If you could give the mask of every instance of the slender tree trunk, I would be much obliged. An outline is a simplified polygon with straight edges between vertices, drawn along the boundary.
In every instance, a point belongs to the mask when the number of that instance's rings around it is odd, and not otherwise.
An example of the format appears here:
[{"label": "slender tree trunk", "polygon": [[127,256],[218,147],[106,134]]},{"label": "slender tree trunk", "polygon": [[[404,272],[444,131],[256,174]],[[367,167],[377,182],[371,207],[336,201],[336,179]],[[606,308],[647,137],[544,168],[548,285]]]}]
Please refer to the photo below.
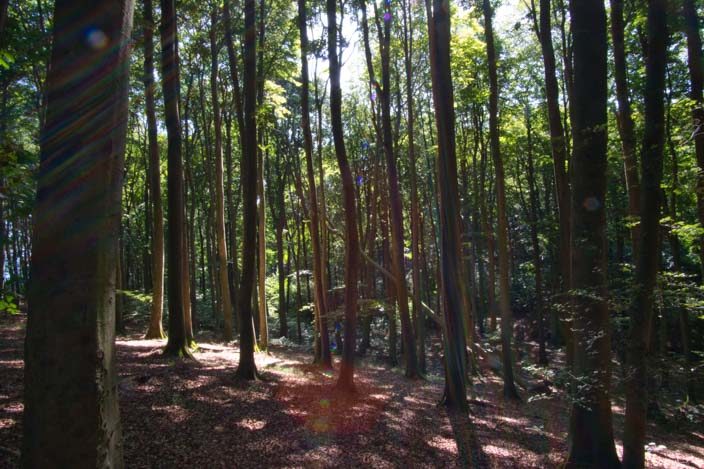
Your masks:
[{"label": "slender tree trunk", "polygon": [[617,118],[619,132],[621,141],[628,198],[628,214],[634,224],[630,231],[631,235],[633,259],[635,262],[638,256],[639,228],[640,224],[636,223],[640,214],[640,185],[638,171],[638,162],[636,154],[636,141],[635,130],[630,101],[624,35],[624,20],[623,16],[624,0],[612,0],[610,14],[614,61],[614,77],[618,107]]},{"label": "slender tree trunk", "polygon": [[[29,309],[25,350],[25,385],[21,466],[26,467],[123,467],[120,419],[118,409],[114,346],[116,269],[128,100],[129,40],[131,36],[133,5],[131,0],[111,2],[96,10],[92,1],[59,1],[55,3],[53,43],[47,82],[47,112],[42,134],[32,243],[31,278],[28,294]],[[105,47],[91,47],[77,31],[84,31],[97,26],[108,42]],[[84,175],[76,188],[76,174]],[[82,228],[87,221],[92,228],[89,232]],[[112,86],[104,87],[108,78]],[[73,197],[62,196],[70,191]]]},{"label": "slender tree trunk", "polygon": [[244,9],[245,16],[244,43],[244,128],[242,132],[242,150],[240,180],[242,189],[243,211],[243,228],[242,271],[239,302],[240,320],[240,358],[237,374],[240,378],[251,380],[258,378],[254,354],[255,341],[253,323],[252,293],[254,286],[254,269],[256,238],[256,187],[252,182],[257,178],[256,111],[256,21],[255,0],[245,0]]},{"label": "slender tree trunk", "polygon": [[513,373],[513,361],[511,343],[513,332],[513,324],[510,300],[509,262],[508,216],[506,206],[504,166],[500,150],[498,116],[498,84],[492,20],[493,11],[489,0],[483,0],[483,6],[489,70],[490,89],[489,108],[490,132],[490,148],[496,170],[497,222],[498,232],[497,236],[499,268],[499,305],[501,313],[501,327],[504,391],[504,397],[518,399],[519,395],[515,387]]},{"label": "slender tree trunk", "polygon": [[573,287],[575,291],[571,301],[574,318],[574,360],[572,372],[582,385],[572,405],[569,427],[567,468],[588,467],[610,468],[619,466],[613,436],[610,396],[611,366],[611,343],[608,306],[606,297],[607,265],[607,243],[605,227],[605,211],[607,154],[607,48],[606,15],[603,0],[570,0],[570,13],[574,47],[574,98],[572,102],[574,147],[572,189],[572,207]]},{"label": "slender tree trunk", "polygon": [[336,4],[338,0],[326,0],[328,25],[328,55],[330,74],[330,95],[331,123],[335,150],[343,186],[343,202],[345,217],[345,316],[344,341],[347,345],[344,349],[340,373],[337,383],[337,387],[346,391],[354,391],[354,365],[356,338],[356,330],[359,265],[359,243],[356,216],[356,205],[354,184],[345,146],[342,121],[342,94],[340,86],[340,66],[337,46],[338,42]]},{"label": "slender tree trunk", "polygon": [[[700,25],[694,0],[684,0],[683,5],[685,32],[687,37],[688,65],[690,76],[690,97],[695,103],[692,113],[693,123],[695,130],[694,134],[696,159],[699,170],[697,182],[697,210],[699,223],[704,225],[704,97],[703,93],[704,83],[704,62],[702,50],[702,42],[700,34]],[[704,276],[704,236],[700,241],[699,252],[702,271]]]},{"label": "slender tree trunk", "polygon": [[214,148],[215,156],[214,164],[215,168],[215,226],[217,245],[218,276],[221,294],[220,304],[224,321],[223,340],[227,342],[231,341],[233,337],[233,315],[229,278],[228,274],[226,236],[225,228],[224,190],[222,143],[222,123],[218,90],[218,56],[219,48],[217,44],[216,30],[217,24],[217,10],[213,9],[211,13],[210,43],[211,61],[211,74],[210,78],[211,96],[214,119],[215,137],[215,144]]},{"label": "slender tree trunk", "polygon": [[545,339],[542,266],[538,227],[539,219],[538,213],[539,209],[538,190],[536,182],[533,153],[533,143],[531,119],[529,108],[526,111],[526,123],[528,147],[527,158],[528,179],[530,198],[531,241],[533,253],[533,261],[535,272],[535,284],[536,300],[535,307],[537,319],[538,337],[539,350],[538,351],[538,363],[543,364],[548,364]]},{"label": "slender tree trunk", "polygon": [[412,279],[413,287],[412,296],[413,314],[415,322],[417,349],[417,357],[424,353],[424,348],[419,336],[425,316],[421,303],[420,295],[423,288],[421,277],[420,233],[421,229],[419,210],[417,172],[414,137],[415,127],[414,111],[412,58],[413,52],[413,34],[412,13],[407,0],[403,0],[404,58],[406,84],[408,152],[411,206],[411,243],[412,265]]},{"label": "slender tree trunk", "polygon": [[160,155],[158,146],[156,114],[154,93],[155,87],[153,75],[154,69],[154,55],[153,34],[154,24],[152,0],[144,0],[144,56],[144,78],[149,160],[149,175],[153,206],[153,219],[154,229],[152,239],[152,277],[153,283],[151,313],[149,327],[145,339],[161,339],[165,338],[162,321],[163,309],[164,279],[164,231],[163,212],[161,196],[161,174]]},{"label": "slender tree trunk", "polygon": [[[259,328],[259,348],[263,350],[268,350],[268,305],[266,299],[266,197],[264,189],[264,168],[265,151],[258,146],[257,183],[257,188],[258,202],[257,206],[258,236],[257,246],[258,252],[258,267],[257,269],[258,279],[257,294],[258,292]],[[260,126],[258,137],[263,144],[263,131]]]},{"label": "slender tree trunk", "polygon": [[161,72],[165,109],[168,149],[167,153],[168,173],[168,293],[169,320],[168,325],[168,341],[164,351],[165,355],[191,357],[186,331],[185,314],[183,300],[183,270],[184,206],[184,186],[181,154],[182,140],[179,110],[180,91],[179,82],[179,65],[177,41],[177,26],[175,0],[161,0],[162,19],[160,28],[161,40]]},{"label": "slender tree trunk", "polygon": [[[327,332],[327,319],[322,320],[327,314],[326,295],[323,278],[324,273],[320,235],[320,211],[318,204],[312,154],[313,148],[309,108],[309,82],[308,59],[307,13],[305,0],[298,0],[299,28],[301,51],[302,80],[301,87],[301,110],[307,181],[309,190],[310,208],[310,222],[309,227],[311,238],[313,261],[313,271],[315,298],[315,312],[317,328],[316,337],[316,343],[319,339],[321,354],[315,358],[325,367],[332,367],[332,362],[330,351],[329,340]],[[324,333],[321,333],[321,324],[325,325]]]},{"label": "slender tree trunk", "polygon": [[[568,146],[560,110],[559,97],[559,87],[556,75],[556,67],[554,49],[552,39],[551,0],[540,0],[539,22],[535,26],[542,52],[544,69],[545,87],[551,143],[551,151],[553,162],[555,186],[555,197],[557,202],[559,234],[558,263],[560,282],[560,290],[563,295],[569,291],[571,283],[571,255],[570,235],[571,213],[571,192],[567,170]],[[571,364],[572,334],[569,325],[569,317],[562,317],[560,329],[554,328],[554,340],[559,341],[558,335],[563,335],[567,343],[567,361]]]},{"label": "slender tree trunk", "polygon": [[[434,0],[432,16],[429,20],[430,54],[430,62],[438,148],[437,160],[438,176],[438,190],[440,210],[441,266],[442,294],[444,318],[444,338],[446,381],[446,403],[451,409],[466,412],[468,408],[466,393],[466,345],[464,329],[464,304],[460,291],[464,284],[460,259],[461,241],[457,219],[459,211],[459,199],[457,183],[457,163],[455,149],[455,127],[454,102],[450,64],[450,10],[448,0]],[[425,6],[429,11],[429,0]]]},{"label": "slender tree trunk", "polygon": [[641,161],[643,190],[641,196],[642,210],[638,259],[636,266],[636,285],[635,294],[629,310],[630,325],[627,361],[629,368],[626,384],[626,419],[625,423],[623,464],[624,468],[642,468],[645,464],[645,454],[644,449],[648,400],[647,389],[647,359],[651,318],[653,309],[653,298],[660,258],[659,240],[660,222],[660,200],[663,164],[665,118],[664,111],[665,70],[667,57],[667,0],[649,0],[647,25],[648,45],[646,66],[645,107],[645,122]]},{"label": "slender tree trunk", "polygon": [[[394,286],[398,309],[400,314],[405,364],[405,376],[412,378],[418,377],[418,369],[414,335],[408,305],[408,291],[405,278],[404,255],[403,211],[402,200],[399,187],[399,179],[396,158],[394,151],[391,121],[391,91],[390,76],[391,20],[384,21],[383,34],[380,38],[382,73],[381,106],[382,110],[382,124],[383,144],[388,176],[390,224],[391,228],[391,251],[392,269],[395,281]],[[386,14],[391,15],[390,6],[386,5]]]},{"label": "slender tree trunk", "polygon": [[[225,163],[227,168],[226,191],[226,202],[228,210],[227,216],[229,225],[227,228],[230,236],[229,241],[232,263],[228,265],[229,282],[232,306],[236,305],[238,296],[237,288],[239,277],[239,272],[237,258],[237,225],[236,221],[237,215],[237,208],[235,204],[233,192],[234,187],[233,166],[232,155],[233,151],[232,144],[232,121],[230,113],[226,113],[226,156]],[[236,315],[233,321],[233,327],[237,324]]]}]

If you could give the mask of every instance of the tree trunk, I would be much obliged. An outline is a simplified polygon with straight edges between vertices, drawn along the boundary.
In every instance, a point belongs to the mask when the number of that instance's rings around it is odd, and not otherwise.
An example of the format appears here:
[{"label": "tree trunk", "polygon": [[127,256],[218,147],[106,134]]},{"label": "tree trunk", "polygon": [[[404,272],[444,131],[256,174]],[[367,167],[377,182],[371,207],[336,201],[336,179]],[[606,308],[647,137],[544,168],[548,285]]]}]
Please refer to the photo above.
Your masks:
[{"label": "tree trunk", "polygon": [[[417,173],[414,137],[415,128],[413,90],[412,82],[413,76],[412,64],[413,44],[413,36],[412,11],[409,6],[407,0],[403,0],[404,60],[406,78],[407,124],[408,152],[411,206],[411,243],[412,265],[412,279],[413,287],[412,296],[413,314],[415,321],[416,336],[419,336],[425,316],[421,303],[420,295],[423,288],[420,272],[421,265],[420,242],[420,234],[421,228],[419,212]],[[416,337],[417,347],[417,357],[425,353],[419,337]]]},{"label": "tree trunk", "polygon": [[[692,111],[693,125],[697,130],[694,137],[696,158],[699,170],[697,182],[697,210],[699,223],[704,226],[704,103],[704,97],[703,93],[704,83],[704,64],[699,22],[694,0],[684,0],[684,14],[685,32],[687,37],[688,59],[688,65],[691,85],[690,90],[690,97],[695,103]],[[704,236],[700,241],[699,252],[702,271],[704,274]]]},{"label": "tree trunk", "polygon": [[[123,467],[121,433],[117,396],[114,343],[116,268],[128,96],[129,40],[131,36],[133,4],[130,0],[112,2],[96,10],[92,1],[60,1],[55,3],[53,43],[47,85],[47,113],[42,133],[32,245],[31,274],[28,296],[29,309],[25,353],[25,385],[21,466],[26,467]],[[92,31],[89,42],[80,31]],[[77,188],[76,174],[84,175]],[[87,222],[93,229],[83,230]]]},{"label": "tree trunk", "polygon": [[607,243],[605,227],[605,211],[607,154],[607,62],[606,15],[603,0],[570,0],[570,13],[574,43],[574,98],[572,102],[574,147],[572,189],[572,256],[574,294],[571,301],[574,318],[574,361],[572,369],[576,381],[584,384],[572,405],[569,427],[569,454],[566,464],[567,468],[588,467],[610,468],[619,466],[614,443],[610,397],[611,357],[609,313],[606,295],[607,255]]},{"label": "tree trunk", "polygon": [[[384,21],[383,34],[380,38],[382,73],[381,106],[382,110],[382,123],[383,145],[386,162],[388,177],[390,223],[391,227],[391,253],[392,269],[395,281],[394,286],[398,309],[400,314],[406,377],[414,378],[418,376],[418,369],[414,335],[408,305],[408,292],[405,278],[403,214],[402,200],[399,187],[399,179],[396,158],[394,153],[391,120],[391,93],[390,76],[391,20]],[[390,6],[386,5],[386,14],[391,15]]]},{"label": "tree trunk", "polygon": [[343,188],[343,202],[345,217],[345,291],[344,295],[345,309],[344,341],[347,345],[344,349],[340,374],[336,386],[343,391],[354,391],[354,363],[356,343],[356,330],[359,259],[360,254],[356,215],[356,205],[354,184],[345,146],[342,121],[342,95],[340,85],[340,67],[338,53],[338,42],[336,6],[337,0],[326,0],[328,25],[328,55],[330,74],[330,96],[331,122],[335,151],[342,181]]},{"label": "tree trunk", "polygon": [[224,190],[222,143],[222,123],[218,90],[218,55],[219,49],[216,36],[217,16],[217,10],[213,9],[211,13],[210,41],[211,63],[211,74],[210,78],[211,96],[214,119],[215,137],[215,162],[215,226],[217,246],[218,276],[221,294],[220,304],[224,321],[223,340],[228,343],[233,337],[233,314],[227,262],[227,251],[225,227]]},{"label": "tree trunk", "polygon": [[[258,202],[257,206],[258,238],[257,244],[258,256],[258,266],[257,270],[258,280],[257,290],[258,298],[258,307],[259,315],[258,319],[259,329],[259,347],[263,350],[268,350],[268,305],[266,299],[266,197],[264,189],[264,162],[265,156],[264,151],[258,144],[257,185],[257,195]],[[263,141],[262,128],[260,127],[258,135],[261,144]]]},{"label": "tree trunk", "polygon": [[464,330],[464,304],[460,291],[464,284],[460,260],[461,242],[457,217],[459,210],[459,200],[457,182],[457,163],[455,149],[455,127],[454,102],[450,64],[450,19],[449,2],[445,0],[434,0],[432,16],[429,20],[430,54],[432,86],[437,136],[438,152],[437,156],[441,251],[442,292],[444,319],[444,338],[446,381],[446,403],[451,409],[466,412],[468,408],[466,393],[466,344]]},{"label": "tree trunk", "polygon": [[243,205],[243,226],[242,271],[239,301],[240,321],[240,357],[237,376],[243,379],[251,380],[258,378],[254,354],[255,341],[253,323],[252,293],[254,286],[254,267],[256,243],[256,186],[251,182],[256,180],[257,170],[256,114],[256,21],[255,0],[245,0],[244,9],[245,16],[244,41],[244,128],[242,132],[242,151],[240,177]]},{"label": "tree trunk", "polygon": [[519,398],[514,382],[513,371],[513,361],[511,343],[513,332],[513,324],[510,300],[508,220],[506,205],[504,168],[500,149],[498,119],[498,84],[492,20],[493,12],[489,0],[483,0],[483,7],[489,69],[490,90],[489,107],[490,131],[490,148],[496,170],[497,220],[498,232],[497,236],[499,268],[499,304],[501,315],[501,329],[504,390],[504,397],[515,399]]},{"label": "tree trunk", "polygon": [[149,160],[149,176],[153,205],[153,219],[154,229],[152,237],[152,281],[153,282],[151,312],[149,327],[145,339],[161,339],[165,338],[162,321],[163,313],[164,273],[164,231],[163,212],[161,196],[161,174],[160,155],[158,145],[157,128],[155,104],[154,63],[154,55],[153,34],[154,24],[152,0],[144,0],[144,78]]},{"label": "tree trunk", "polygon": [[648,400],[647,389],[647,359],[651,318],[653,309],[653,298],[660,257],[659,247],[660,211],[660,200],[662,176],[665,120],[664,111],[665,70],[667,57],[667,0],[649,0],[647,25],[648,31],[648,47],[646,63],[645,108],[645,123],[641,159],[642,185],[641,204],[642,208],[638,259],[636,265],[635,294],[629,310],[630,325],[627,361],[629,368],[626,383],[626,405],[623,464],[625,468],[642,468],[645,464],[644,449]]},{"label": "tree trunk", "polygon": [[[329,339],[327,331],[327,320],[322,320],[327,314],[326,295],[323,278],[324,273],[320,235],[320,211],[318,204],[312,155],[313,147],[310,122],[309,103],[308,39],[307,34],[307,13],[305,0],[298,0],[299,24],[301,51],[302,80],[301,87],[301,110],[307,181],[309,190],[310,208],[310,222],[309,227],[311,238],[313,261],[313,269],[315,309],[317,336],[315,340],[320,340],[320,356],[315,358],[325,367],[332,367],[332,361],[330,352]],[[321,327],[324,323],[325,331],[321,334]]]},{"label": "tree trunk", "polygon": [[164,354],[174,356],[191,357],[186,331],[185,314],[183,300],[183,272],[184,204],[184,186],[181,154],[182,146],[181,124],[179,113],[179,66],[177,40],[177,26],[175,0],[161,0],[162,19],[160,28],[161,40],[161,71],[165,110],[168,147],[167,155],[168,173],[168,293],[169,318],[168,325],[168,339]]},{"label": "tree trunk", "polygon": [[535,288],[536,300],[535,307],[537,319],[538,337],[539,350],[538,351],[538,364],[547,364],[548,362],[546,351],[545,337],[543,295],[542,265],[539,238],[538,223],[539,217],[538,213],[539,209],[538,190],[536,182],[533,153],[533,147],[531,118],[529,108],[526,111],[526,123],[528,147],[527,158],[528,179],[530,198],[531,241],[533,253],[533,261],[535,272]]},{"label": "tree trunk", "polygon": [[614,59],[614,77],[618,107],[617,118],[618,128],[621,140],[628,199],[628,214],[634,224],[630,231],[631,233],[633,260],[637,261],[639,255],[638,242],[640,237],[638,219],[640,215],[640,185],[638,171],[638,163],[636,153],[636,144],[635,127],[632,115],[629,93],[624,34],[624,20],[623,16],[624,0],[612,0],[611,5],[611,31]]}]

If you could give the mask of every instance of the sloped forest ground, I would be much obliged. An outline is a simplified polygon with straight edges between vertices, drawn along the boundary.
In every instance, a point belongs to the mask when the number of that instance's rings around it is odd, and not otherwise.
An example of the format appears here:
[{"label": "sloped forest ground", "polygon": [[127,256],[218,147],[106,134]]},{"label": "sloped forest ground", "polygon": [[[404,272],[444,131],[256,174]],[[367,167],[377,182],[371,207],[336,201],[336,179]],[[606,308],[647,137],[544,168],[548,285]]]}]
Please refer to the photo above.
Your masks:
[{"label": "sloped forest ground", "polygon": [[[357,374],[358,393],[346,396],[333,390],[336,374],[310,365],[310,352],[295,346],[272,346],[269,354],[257,353],[257,364],[265,380],[249,384],[233,379],[238,357],[236,344],[222,344],[205,335],[198,338],[200,348],[195,354],[197,361],[187,362],[163,359],[159,351],[164,342],[143,340],[137,327],[117,340],[120,402],[126,468],[310,467],[454,467],[460,465],[455,435],[465,442],[470,437],[477,443],[473,455],[482,467],[556,467],[565,456],[568,407],[564,393],[553,384],[531,394],[522,389],[523,403],[506,402],[502,397],[502,382],[484,362],[480,378],[475,376],[469,427],[464,419],[450,418],[444,408],[437,405],[444,389],[438,359],[432,358],[428,380],[410,381],[404,378],[400,369],[391,369],[373,357],[360,361]],[[17,467],[22,430],[23,344],[25,323],[23,316],[0,315],[0,467]],[[664,423],[648,425],[648,467],[704,467],[704,427],[701,415],[664,410]],[[620,439],[623,422],[623,403],[617,398],[614,404],[616,436]],[[542,369],[544,376],[555,376],[555,370]],[[436,340],[431,347],[437,353],[439,346]],[[533,360],[526,354],[526,366]]]}]

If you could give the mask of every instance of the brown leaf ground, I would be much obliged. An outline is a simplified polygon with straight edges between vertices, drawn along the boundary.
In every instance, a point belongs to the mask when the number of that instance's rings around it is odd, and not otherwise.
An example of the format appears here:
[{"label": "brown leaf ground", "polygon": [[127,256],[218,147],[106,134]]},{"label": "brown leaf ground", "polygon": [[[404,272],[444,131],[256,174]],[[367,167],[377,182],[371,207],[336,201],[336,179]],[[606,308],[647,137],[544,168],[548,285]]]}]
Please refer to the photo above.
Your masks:
[{"label": "brown leaf ground", "polygon": [[[299,350],[273,346],[269,354],[257,354],[257,364],[265,379],[251,384],[233,379],[238,356],[236,346],[202,340],[194,362],[171,361],[160,357],[161,341],[147,341],[134,334],[117,341],[120,400],[126,468],[310,467],[460,467],[455,434],[477,441],[473,458],[483,467],[556,467],[565,455],[567,406],[561,393],[556,390],[543,399],[520,403],[506,402],[501,396],[501,380],[488,372],[475,380],[470,419],[449,418],[445,409],[437,405],[442,393],[442,379],[431,375],[426,381],[407,381],[400,372],[366,360],[357,373],[357,394],[351,395],[334,391],[335,374],[308,364],[311,358]],[[0,467],[16,467],[21,437],[24,320],[19,317],[0,317]],[[649,467],[704,467],[704,432],[694,424],[678,423],[667,428],[650,425],[649,436],[655,443],[648,452]],[[615,428],[622,426],[622,409],[615,404]]]}]

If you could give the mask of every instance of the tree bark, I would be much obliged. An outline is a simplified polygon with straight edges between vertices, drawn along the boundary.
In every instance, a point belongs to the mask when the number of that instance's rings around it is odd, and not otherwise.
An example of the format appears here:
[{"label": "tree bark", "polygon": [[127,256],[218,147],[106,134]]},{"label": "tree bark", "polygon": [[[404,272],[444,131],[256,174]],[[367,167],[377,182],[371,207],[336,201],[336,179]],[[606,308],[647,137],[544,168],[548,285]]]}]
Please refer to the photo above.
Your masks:
[{"label": "tree bark", "polygon": [[242,272],[239,301],[240,321],[240,358],[236,376],[250,380],[258,378],[254,354],[255,341],[253,323],[252,293],[254,286],[254,271],[256,240],[256,186],[251,182],[256,180],[257,170],[256,117],[256,22],[255,0],[245,0],[244,9],[245,16],[244,41],[244,109],[243,113],[244,127],[242,135],[242,150],[240,177],[243,205],[243,227]]},{"label": "tree bark", "polygon": [[[309,107],[309,82],[308,59],[307,13],[305,0],[298,0],[299,24],[299,29],[301,49],[301,66],[302,70],[301,87],[301,111],[304,149],[306,162],[306,174],[308,186],[310,203],[310,222],[309,227],[312,247],[315,309],[316,335],[318,336],[315,340],[320,340],[321,355],[315,358],[325,367],[332,367],[332,361],[330,352],[329,339],[327,332],[327,319],[322,320],[327,314],[327,303],[323,277],[324,273],[320,234],[320,218],[312,154],[313,148]],[[325,332],[321,334],[321,325],[325,326]]]},{"label": "tree bark", "polygon": [[661,195],[665,122],[664,109],[665,71],[667,56],[667,0],[649,0],[647,23],[648,46],[646,64],[645,109],[645,121],[641,160],[642,184],[641,204],[642,208],[638,260],[636,264],[635,294],[629,309],[630,325],[627,361],[629,368],[626,383],[626,413],[625,417],[623,467],[628,468],[642,468],[645,464],[645,454],[644,449],[648,400],[647,389],[647,357],[649,346],[649,335],[652,316],[655,287],[660,258],[659,242]]},{"label": "tree bark", "polygon": [[345,292],[344,296],[345,306],[344,342],[348,346],[344,348],[340,373],[336,386],[343,391],[354,391],[354,363],[356,343],[356,330],[359,265],[359,243],[356,216],[357,212],[356,205],[354,184],[345,146],[342,121],[342,96],[340,84],[340,66],[338,54],[338,32],[336,9],[337,0],[326,0],[328,25],[328,55],[330,74],[330,96],[331,122],[335,151],[342,181],[343,188],[343,202],[345,218]]},{"label": "tree bark", "polygon": [[619,132],[621,140],[628,200],[628,214],[634,226],[630,229],[632,245],[633,258],[635,262],[639,255],[638,243],[640,238],[638,219],[640,215],[640,187],[636,149],[635,125],[633,119],[629,94],[624,35],[624,20],[623,16],[624,0],[612,0],[611,5],[611,31],[614,59],[614,77],[618,107],[617,118]]},{"label": "tree bark", "polygon": [[528,150],[527,153],[527,173],[529,189],[530,207],[531,238],[531,242],[533,253],[533,261],[535,272],[535,293],[536,297],[535,308],[537,314],[538,342],[539,347],[538,354],[538,363],[543,364],[548,364],[545,340],[544,312],[543,297],[543,283],[541,253],[540,249],[538,223],[539,223],[539,203],[534,164],[532,127],[530,111],[526,109],[526,123]]},{"label": "tree bark", "polygon": [[[408,291],[405,276],[403,217],[403,211],[402,200],[399,187],[399,180],[397,164],[393,146],[393,139],[391,121],[391,95],[390,74],[391,20],[384,20],[383,35],[380,39],[382,74],[381,105],[382,111],[382,125],[383,145],[386,162],[388,178],[390,222],[391,226],[391,256],[394,279],[394,288],[401,320],[401,324],[406,377],[414,378],[418,376],[418,369],[414,335],[408,305]],[[386,14],[391,15],[390,6],[386,5]]]},{"label": "tree bark", "polygon": [[497,199],[497,235],[499,270],[499,304],[501,315],[501,329],[504,390],[504,396],[513,399],[519,398],[514,382],[511,342],[513,333],[513,323],[510,300],[508,219],[506,204],[504,167],[500,149],[498,115],[498,83],[492,19],[493,11],[489,0],[483,0],[484,21],[489,69],[490,91],[489,104],[490,150],[494,161],[496,176],[495,184]]},{"label": "tree bark", "polygon": [[420,295],[423,288],[421,280],[421,273],[420,232],[422,228],[420,222],[420,211],[418,197],[417,168],[415,152],[415,118],[414,113],[412,56],[413,52],[413,33],[412,12],[407,0],[403,0],[404,62],[406,77],[407,123],[408,152],[411,207],[411,243],[412,265],[412,279],[413,287],[412,296],[413,314],[416,326],[417,358],[425,353],[420,337],[420,331],[423,326],[425,313],[421,305]]},{"label": "tree bark", "polygon": [[[58,0],[55,5],[53,43],[47,85],[47,114],[42,132],[32,244],[31,277],[28,294],[29,309],[25,353],[25,386],[21,466],[26,467],[123,467],[121,433],[118,407],[114,344],[116,267],[128,103],[129,40],[131,36],[133,4],[130,0],[112,2],[96,10],[94,2]],[[80,229],[87,224],[93,228],[89,231]],[[90,32],[86,42],[85,30]]]},{"label": "tree bark", "polygon": [[175,0],[161,0],[162,19],[160,28],[161,40],[161,71],[165,110],[168,148],[167,152],[168,172],[167,184],[168,188],[168,304],[169,308],[168,339],[164,354],[174,356],[191,357],[186,331],[185,314],[183,299],[183,273],[184,203],[184,190],[182,160],[181,156],[182,146],[181,124],[179,112],[180,91],[179,80],[179,64],[177,40],[177,23],[175,5]]},{"label": "tree bark", "polygon": [[215,226],[217,246],[218,276],[221,294],[220,306],[224,322],[223,339],[226,343],[233,339],[233,313],[227,263],[227,251],[225,227],[224,192],[223,160],[222,147],[222,119],[218,91],[218,56],[219,48],[217,44],[216,30],[217,22],[217,10],[213,9],[211,13],[210,41],[211,63],[210,88],[214,119],[215,141],[214,149],[215,155],[215,181]]},{"label": "tree bark", "polygon": [[571,302],[574,318],[574,361],[572,372],[582,385],[572,404],[568,439],[569,452],[566,468],[592,467],[609,468],[619,466],[613,436],[610,396],[611,366],[611,353],[609,313],[606,295],[607,267],[607,247],[605,215],[607,152],[607,62],[606,15],[603,0],[570,0],[571,29],[574,39],[574,98],[572,102],[574,147],[572,189],[572,243],[573,293]]},{"label": "tree bark", "polygon": [[[460,261],[461,241],[457,219],[459,205],[456,150],[455,149],[455,127],[454,102],[450,64],[450,12],[448,0],[434,0],[432,16],[429,20],[429,29],[432,88],[436,122],[438,151],[437,157],[441,250],[441,271],[444,320],[444,337],[446,384],[446,403],[451,409],[463,412],[468,410],[466,391],[466,345],[464,329],[464,305],[460,291],[464,284]],[[429,11],[429,0],[425,5]]]},{"label": "tree bark", "polygon": [[160,155],[158,146],[156,112],[155,108],[154,59],[153,31],[154,24],[152,0],[144,0],[144,78],[149,160],[149,177],[153,206],[153,220],[154,228],[152,238],[152,298],[150,322],[145,339],[161,339],[165,338],[162,319],[163,315],[164,272],[164,230],[163,211],[161,195],[161,174]]}]

